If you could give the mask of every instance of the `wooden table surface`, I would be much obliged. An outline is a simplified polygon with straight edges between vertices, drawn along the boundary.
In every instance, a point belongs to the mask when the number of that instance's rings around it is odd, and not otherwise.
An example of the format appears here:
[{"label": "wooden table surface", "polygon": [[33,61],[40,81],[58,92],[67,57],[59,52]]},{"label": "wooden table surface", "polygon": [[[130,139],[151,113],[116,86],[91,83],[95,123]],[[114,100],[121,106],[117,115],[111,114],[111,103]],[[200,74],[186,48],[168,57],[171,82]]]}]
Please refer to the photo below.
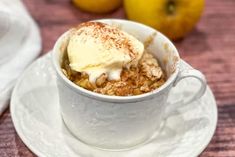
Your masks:
[{"label": "wooden table surface", "polygon": [[[195,30],[184,39],[175,43],[179,51],[182,58],[201,71],[206,75],[208,82],[214,93],[217,101],[219,116],[218,124],[216,132],[212,140],[204,152],[199,157],[235,157],[235,61],[235,0],[207,0],[204,14],[201,20],[198,24]],[[32,16],[34,17],[40,28],[43,42],[43,48],[42,52],[45,53],[51,49],[56,39],[65,31],[72,26],[84,21],[99,18],[126,18],[122,8],[105,15],[96,15],[82,12],[74,8],[68,0],[23,0]],[[32,157],[36,156],[24,145],[16,133],[10,116],[9,109],[0,117],[0,157]]]}]

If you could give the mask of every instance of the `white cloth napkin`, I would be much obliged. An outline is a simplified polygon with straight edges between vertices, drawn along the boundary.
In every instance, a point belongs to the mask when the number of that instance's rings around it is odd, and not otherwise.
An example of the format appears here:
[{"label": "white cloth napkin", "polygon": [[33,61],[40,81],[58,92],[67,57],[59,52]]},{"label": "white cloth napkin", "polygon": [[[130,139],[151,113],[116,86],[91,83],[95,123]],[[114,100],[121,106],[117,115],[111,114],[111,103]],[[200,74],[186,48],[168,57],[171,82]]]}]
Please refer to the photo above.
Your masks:
[{"label": "white cloth napkin", "polygon": [[17,79],[22,72],[39,54],[41,50],[41,40],[39,30],[37,26],[25,8],[20,0],[0,0],[0,116],[7,107],[9,103],[11,92]]}]

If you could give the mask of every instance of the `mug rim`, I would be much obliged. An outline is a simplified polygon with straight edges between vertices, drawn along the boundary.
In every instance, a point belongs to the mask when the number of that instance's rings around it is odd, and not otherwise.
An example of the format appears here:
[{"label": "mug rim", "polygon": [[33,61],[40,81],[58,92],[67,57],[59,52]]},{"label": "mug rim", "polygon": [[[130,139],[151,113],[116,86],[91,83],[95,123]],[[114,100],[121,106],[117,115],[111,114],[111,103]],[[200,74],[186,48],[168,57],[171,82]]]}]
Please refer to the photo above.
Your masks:
[{"label": "mug rim", "polygon": [[57,48],[61,46],[60,41],[67,35],[68,31],[64,32],[57,40],[53,48],[51,57],[52,59],[52,63],[57,74],[57,79],[58,79],[64,83],[64,84],[75,92],[87,97],[93,98],[97,100],[108,102],[114,102],[112,103],[118,102],[116,103],[123,102],[127,103],[130,102],[137,102],[152,98],[156,95],[160,93],[172,84],[173,84],[179,72],[180,57],[178,51],[173,43],[164,35],[162,33],[151,27],[137,22],[127,20],[119,19],[99,19],[97,20],[93,20],[91,21],[106,22],[118,22],[123,24],[124,23],[131,23],[135,25],[138,25],[147,29],[151,29],[156,32],[157,32],[158,35],[162,36],[167,43],[171,44],[176,54],[175,55],[179,58],[176,62],[174,71],[166,81],[165,83],[158,88],[152,91],[143,94],[130,96],[114,96],[106,95],[90,91],[77,85],[68,79],[62,72],[61,67],[59,63],[59,60],[56,59]]}]

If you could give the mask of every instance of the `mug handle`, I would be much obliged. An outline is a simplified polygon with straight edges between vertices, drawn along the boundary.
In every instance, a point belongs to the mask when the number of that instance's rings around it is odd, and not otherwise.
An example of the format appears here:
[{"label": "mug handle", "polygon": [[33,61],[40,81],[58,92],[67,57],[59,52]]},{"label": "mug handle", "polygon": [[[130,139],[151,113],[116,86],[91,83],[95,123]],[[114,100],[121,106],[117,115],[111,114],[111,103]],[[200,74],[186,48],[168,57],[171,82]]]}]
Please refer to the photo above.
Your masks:
[{"label": "mug handle", "polygon": [[200,88],[192,97],[187,100],[185,100],[183,99],[173,103],[167,103],[165,118],[168,118],[171,113],[177,108],[182,107],[198,99],[203,96],[207,88],[207,84],[205,76],[198,70],[191,68],[192,69],[188,68],[186,69],[182,69],[179,73],[176,79],[173,84],[173,88],[177,86],[178,83],[186,78],[193,78],[197,79],[200,83],[201,84]]}]

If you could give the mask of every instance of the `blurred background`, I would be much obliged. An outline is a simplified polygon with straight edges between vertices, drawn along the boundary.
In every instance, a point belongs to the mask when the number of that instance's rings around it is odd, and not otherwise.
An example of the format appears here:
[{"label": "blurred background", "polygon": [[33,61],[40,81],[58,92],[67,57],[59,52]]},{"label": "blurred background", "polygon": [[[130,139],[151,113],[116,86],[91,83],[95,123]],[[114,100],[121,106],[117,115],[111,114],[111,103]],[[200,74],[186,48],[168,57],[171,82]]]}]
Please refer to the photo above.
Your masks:
[{"label": "blurred background", "polygon": [[[64,32],[70,28],[79,24],[79,23],[95,19],[106,18],[117,18],[134,20],[152,26],[165,34],[174,42],[179,51],[181,57],[197,69],[201,71],[206,75],[209,85],[212,89],[215,95],[218,107],[219,117],[217,129],[215,134],[210,144],[200,157],[235,157],[235,61],[235,0],[142,0],[72,0],[22,0],[26,7],[40,28],[43,46],[41,56],[51,50],[58,37]],[[34,156],[24,145],[16,134],[13,127],[8,109],[4,114],[0,120],[0,131],[3,126],[8,132],[6,138],[0,136],[0,141],[4,141],[4,146],[0,146],[0,150],[11,156]]]}]

